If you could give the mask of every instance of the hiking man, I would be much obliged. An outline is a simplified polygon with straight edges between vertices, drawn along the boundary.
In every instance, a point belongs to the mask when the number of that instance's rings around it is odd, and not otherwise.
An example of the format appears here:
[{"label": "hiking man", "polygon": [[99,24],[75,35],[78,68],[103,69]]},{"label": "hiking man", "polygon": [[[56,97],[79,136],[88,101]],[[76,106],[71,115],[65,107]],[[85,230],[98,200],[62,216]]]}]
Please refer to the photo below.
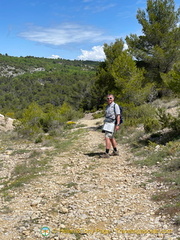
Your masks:
[{"label": "hiking man", "polygon": [[[118,131],[120,127],[120,109],[117,103],[116,105],[114,101],[114,97],[112,94],[108,94],[107,97],[107,102],[108,104],[106,108],[105,114],[105,118],[103,128],[102,130],[105,134],[105,141],[106,149],[104,154],[99,157],[108,158],[111,156],[118,156],[119,154],[118,150],[117,149],[117,144],[115,139],[114,136],[115,131]],[[112,144],[113,150],[112,154],[109,153]]]}]

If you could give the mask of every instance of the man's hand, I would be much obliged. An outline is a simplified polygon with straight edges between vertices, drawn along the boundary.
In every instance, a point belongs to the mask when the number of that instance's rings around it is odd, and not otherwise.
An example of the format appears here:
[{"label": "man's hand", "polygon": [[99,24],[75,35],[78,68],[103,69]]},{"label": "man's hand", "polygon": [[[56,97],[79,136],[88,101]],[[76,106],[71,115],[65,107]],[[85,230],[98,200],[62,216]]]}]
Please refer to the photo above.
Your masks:
[{"label": "man's hand", "polygon": [[116,124],[115,129],[117,132],[120,128],[120,126],[118,125],[117,126]]}]

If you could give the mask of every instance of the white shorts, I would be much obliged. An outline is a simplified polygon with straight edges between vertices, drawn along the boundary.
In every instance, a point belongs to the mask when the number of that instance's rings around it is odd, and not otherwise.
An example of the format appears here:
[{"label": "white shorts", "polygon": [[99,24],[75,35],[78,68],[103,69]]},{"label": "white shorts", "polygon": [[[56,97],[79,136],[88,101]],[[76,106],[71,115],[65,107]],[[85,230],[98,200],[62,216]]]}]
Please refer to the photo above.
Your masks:
[{"label": "white shorts", "polygon": [[112,139],[114,137],[114,133],[106,131],[105,132],[105,137],[108,138]]}]

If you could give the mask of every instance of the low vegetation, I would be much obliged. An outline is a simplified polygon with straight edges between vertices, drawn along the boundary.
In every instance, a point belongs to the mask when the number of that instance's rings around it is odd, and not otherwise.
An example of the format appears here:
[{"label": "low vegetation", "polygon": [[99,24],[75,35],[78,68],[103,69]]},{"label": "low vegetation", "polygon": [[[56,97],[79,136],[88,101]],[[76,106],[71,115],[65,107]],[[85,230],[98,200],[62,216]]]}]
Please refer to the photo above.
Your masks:
[{"label": "low vegetation", "polygon": [[[33,179],[37,178],[47,173],[51,168],[51,160],[56,156],[66,151],[70,148],[75,147],[75,143],[77,142],[81,135],[86,130],[82,129],[75,128],[74,131],[66,130],[63,133],[62,131],[60,136],[56,136],[44,135],[42,142],[38,144],[38,149],[34,150],[36,148],[37,144],[31,141],[27,140],[25,141],[18,137],[14,137],[14,133],[4,134],[1,135],[1,140],[7,140],[3,144],[3,146],[0,152],[3,153],[7,151],[11,151],[9,153],[11,158],[13,167],[9,173],[11,177],[1,178],[0,181],[0,191],[5,201],[10,201],[13,197],[12,191],[17,187],[21,187],[25,185],[30,183]],[[7,168],[5,161],[2,160],[2,167]],[[11,144],[11,148],[7,147]],[[21,147],[19,150],[19,145]],[[14,165],[14,161],[16,164]]]},{"label": "low vegetation", "polygon": [[[175,116],[173,116],[169,113],[167,113],[168,109],[162,108],[158,105],[156,107],[157,110],[153,116],[156,128],[152,123],[152,121],[144,121],[144,127],[142,123],[135,127],[125,123],[117,137],[119,142],[129,144],[131,151],[134,156],[134,160],[131,159],[131,163],[142,167],[145,166],[157,170],[153,170],[153,174],[149,177],[151,181],[155,181],[161,183],[166,187],[161,190],[157,192],[152,198],[153,201],[157,201],[162,203],[162,205],[156,214],[164,214],[172,218],[174,222],[174,224],[179,225],[180,209],[180,141],[179,136],[180,136],[178,108]],[[164,101],[159,101],[160,105]],[[145,186],[147,183],[141,183]],[[163,103],[167,102],[166,98]],[[178,105],[179,101],[175,104]]]}]

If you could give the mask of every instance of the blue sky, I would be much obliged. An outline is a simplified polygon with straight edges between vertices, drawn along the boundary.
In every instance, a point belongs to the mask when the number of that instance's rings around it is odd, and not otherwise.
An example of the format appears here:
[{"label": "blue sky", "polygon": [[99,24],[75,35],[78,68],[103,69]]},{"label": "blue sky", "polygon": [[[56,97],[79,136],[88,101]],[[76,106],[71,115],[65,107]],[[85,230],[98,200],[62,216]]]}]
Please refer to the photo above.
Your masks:
[{"label": "blue sky", "polygon": [[[131,33],[141,35],[141,26],[136,19],[136,15],[138,8],[146,10],[146,0],[0,0],[0,53],[12,56],[32,56],[50,58],[60,58],[74,60],[74,59],[89,60],[103,60],[104,58],[102,47],[104,43],[110,44],[118,38],[124,38]],[[180,0],[175,0],[176,7],[180,6]]]}]

